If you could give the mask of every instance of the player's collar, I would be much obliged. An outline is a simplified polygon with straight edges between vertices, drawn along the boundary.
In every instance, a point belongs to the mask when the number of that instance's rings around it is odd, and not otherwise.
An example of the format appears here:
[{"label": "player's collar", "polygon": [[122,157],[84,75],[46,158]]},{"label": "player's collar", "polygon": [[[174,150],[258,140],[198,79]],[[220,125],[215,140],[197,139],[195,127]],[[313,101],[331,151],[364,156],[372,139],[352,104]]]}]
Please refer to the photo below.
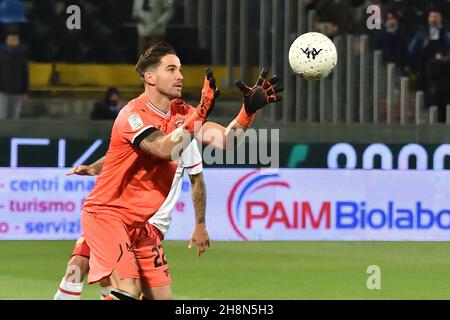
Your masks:
[{"label": "player's collar", "polygon": [[149,101],[146,104],[152,111],[164,118],[169,118],[171,116],[170,109],[170,107],[167,113],[164,112],[159,109],[153,104]]}]

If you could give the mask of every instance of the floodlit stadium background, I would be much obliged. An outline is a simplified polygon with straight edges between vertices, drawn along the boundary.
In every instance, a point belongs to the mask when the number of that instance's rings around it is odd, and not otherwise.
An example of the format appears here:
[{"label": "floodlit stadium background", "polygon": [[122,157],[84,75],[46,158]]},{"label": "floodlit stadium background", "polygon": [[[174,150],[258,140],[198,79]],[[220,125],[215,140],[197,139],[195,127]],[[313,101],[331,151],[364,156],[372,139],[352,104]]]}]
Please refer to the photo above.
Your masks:
[{"label": "floodlit stadium background", "polygon": [[[165,245],[173,280],[174,296],[179,299],[450,299],[449,279],[450,201],[450,103],[449,96],[450,71],[423,78],[419,75],[420,65],[436,58],[413,55],[411,51],[419,29],[427,31],[428,9],[441,10],[443,19],[441,38],[449,29],[450,1],[416,1],[172,0],[173,13],[164,36],[176,49],[183,65],[184,98],[194,106],[199,99],[205,66],[212,66],[222,93],[211,120],[226,124],[238,113],[241,102],[239,92],[232,85],[234,80],[255,81],[261,66],[268,66],[284,80],[283,103],[267,106],[258,116],[253,127],[266,131],[272,142],[279,140],[276,148],[267,143],[278,158],[279,170],[268,170],[261,159],[251,164],[250,153],[261,150],[261,145],[249,144],[247,162],[238,164],[206,163],[204,174],[207,187],[207,225],[213,247],[199,259],[186,248],[195,222],[189,180],[186,175]],[[131,0],[18,1],[22,6],[11,5],[12,0],[0,0],[0,25],[3,36],[12,25],[20,31],[22,43],[29,57],[29,93],[18,119],[0,119],[0,240],[0,287],[10,289],[0,292],[0,299],[51,299],[64,272],[68,256],[80,232],[80,212],[83,199],[92,188],[95,177],[65,177],[67,168],[79,163],[90,164],[105,153],[113,120],[90,119],[94,104],[103,100],[108,87],[116,87],[122,94],[122,104],[138,95],[141,89],[140,80],[134,70],[138,39]],[[287,60],[289,46],[297,36],[308,31],[320,31],[333,38],[339,53],[338,65],[329,77],[319,82],[307,82],[291,72]],[[397,41],[391,41],[385,33],[387,16],[391,11],[398,17],[401,32]],[[381,289],[368,289],[368,267],[376,265],[381,271]],[[71,4],[80,9],[80,28],[70,29],[78,11],[66,11]],[[97,287],[88,286],[82,298],[98,299]],[[433,88],[444,96],[437,99],[431,93]],[[442,70],[450,70],[448,60],[440,65]]]}]

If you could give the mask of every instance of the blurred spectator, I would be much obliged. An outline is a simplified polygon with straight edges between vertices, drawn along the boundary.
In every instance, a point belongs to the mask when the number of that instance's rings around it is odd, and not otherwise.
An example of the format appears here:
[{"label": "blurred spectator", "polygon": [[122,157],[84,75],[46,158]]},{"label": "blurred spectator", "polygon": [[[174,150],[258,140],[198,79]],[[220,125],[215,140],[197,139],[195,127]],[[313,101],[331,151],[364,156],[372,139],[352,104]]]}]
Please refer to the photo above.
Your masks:
[{"label": "blurred spectator", "polygon": [[122,107],[120,103],[121,97],[120,91],[116,88],[112,87],[107,90],[104,101],[99,101],[95,103],[94,108],[91,113],[91,119],[100,120],[114,120],[117,116]]},{"label": "blurred spectator", "polygon": [[[341,34],[349,33],[354,34],[364,32],[366,32],[366,23],[367,15],[366,11],[369,4],[378,4],[378,0],[332,0],[305,0],[306,10],[314,9],[316,11],[319,23],[315,25],[315,30],[320,31],[331,37]],[[324,28],[323,29],[319,28],[321,23]]]},{"label": "blurred spectator", "polygon": [[450,51],[450,36],[448,30],[443,27],[442,14],[438,9],[430,9],[428,16],[428,24],[425,30],[418,31],[413,38],[409,47],[409,53],[412,67],[417,74],[417,80],[416,84],[417,88],[425,91],[425,103],[427,107],[434,105],[439,107],[438,118],[440,122],[445,121],[445,104],[450,103],[449,96],[448,83],[450,83],[449,63]]},{"label": "blurred spectator", "polygon": [[[437,10],[442,13],[443,17],[446,19],[450,19],[450,1],[448,0],[415,0],[415,6],[421,11],[422,15],[422,16],[426,16],[430,8],[433,8]],[[412,0],[408,0],[409,3]]]},{"label": "blurred spectator", "polygon": [[138,58],[149,47],[153,44],[165,39],[167,26],[174,13],[173,0],[134,0],[132,16],[133,16],[133,20],[137,21],[138,41]]},{"label": "blurred spectator", "polygon": [[28,99],[28,62],[24,51],[20,44],[20,38],[18,32],[12,28],[7,32],[5,44],[0,46],[0,118],[19,118],[22,106]]},{"label": "blurred spectator", "polygon": [[304,4],[305,8],[306,11],[313,10],[315,10],[316,6],[317,0],[304,0]]},{"label": "blurred spectator", "polygon": [[394,0],[386,4],[385,9],[386,12],[395,12],[400,25],[402,28],[402,33],[408,41],[412,38],[414,34],[418,29],[418,27],[421,25],[417,22],[422,20],[425,13],[422,10],[421,6],[417,2],[413,2],[406,0]]},{"label": "blurred spectator", "polygon": [[26,15],[26,11],[21,1],[17,0],[4,0],[0,2],[0,23],[9,24],[18,23],[22,23],[27,22]]},{"label": "blurred spectator", "polygon": [[400,24],[396,14],[394,11],[391,11],[386,13],[382,29],[382,31],[375,36],[374,45],[375,49],[382,50],[383,54],[384,61],[392,63],[395,63],[400,70],[401,73],[404,73],[405,62],[407,59],[407,42],[402,32]]}]

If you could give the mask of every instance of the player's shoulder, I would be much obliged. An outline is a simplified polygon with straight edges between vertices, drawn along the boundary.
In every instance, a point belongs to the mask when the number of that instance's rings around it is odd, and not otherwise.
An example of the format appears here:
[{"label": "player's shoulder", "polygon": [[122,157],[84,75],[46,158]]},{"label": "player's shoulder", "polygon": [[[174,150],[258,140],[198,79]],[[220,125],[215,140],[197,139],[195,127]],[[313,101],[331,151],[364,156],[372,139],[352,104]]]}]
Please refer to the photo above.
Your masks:
[{"label": "player's shoulder", "polygon": [[134,99],[130,100],[127,106],[128,106],[128,112],[131,113],[145,112],[146,110],[146,104],[148,103],[148,99],[142,95],[138,97],[137,97]]},{"label": "player's shoulder", "polygon": [[136,98],[129,101],[121,110],[118,115],[114,124],[114,126],[120,129],[127,128],[129,123],[132,130],[137,130],[141,128],[147,122],[152,121],[152,117],[151,117],[150,113],[146,112],[145,103],[141,97]]},{"label": "player's shoulder", "polygon": [[180,114],[184,115],[188,114],[193,111],[194,107],[185,101],[181,99],[173,99],[171,103],[171,113],[174,114]]},{"label": "player's shoulder", "polygon": [[128,118],[134,114],[140,114],[147,113],[146,110],[146,102],[148,101],[141,96],[138,97],[129,101],[121,110],[118,116],[118,118],[124,119]]}]

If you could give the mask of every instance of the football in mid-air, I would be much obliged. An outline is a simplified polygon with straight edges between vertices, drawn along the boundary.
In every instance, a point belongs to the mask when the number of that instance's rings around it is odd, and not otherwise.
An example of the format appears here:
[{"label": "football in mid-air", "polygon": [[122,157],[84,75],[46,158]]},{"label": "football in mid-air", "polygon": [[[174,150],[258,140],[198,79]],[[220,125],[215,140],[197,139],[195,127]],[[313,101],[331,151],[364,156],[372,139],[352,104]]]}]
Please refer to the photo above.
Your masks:
[{"label": "football in mid-air", "polygon": [[336,66],[338,57],[336,48],[333,42],[328,37],[321,33],[315,32],[311,32],[300,35],[292,44],[289,50],[289,62],[293,72],[308,80],[320,80],[328,76],[335,66]]}]

